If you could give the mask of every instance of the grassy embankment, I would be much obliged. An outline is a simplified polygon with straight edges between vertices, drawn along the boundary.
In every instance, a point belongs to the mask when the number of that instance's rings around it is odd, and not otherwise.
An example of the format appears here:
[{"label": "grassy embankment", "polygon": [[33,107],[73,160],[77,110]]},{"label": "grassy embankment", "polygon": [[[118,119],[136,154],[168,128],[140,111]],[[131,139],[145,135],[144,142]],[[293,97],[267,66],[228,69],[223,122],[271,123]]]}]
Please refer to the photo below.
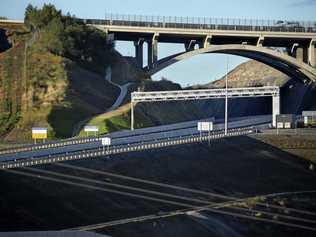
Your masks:
[{"label": "grassy embankment", "polygon": [[[152,126],[169,123],[180,122],[188,120],[192,120],[203,116],[200,110],[199,111],[193,102],[166,102],[144,103],[140,103],[135,106],[134,109],[135,122],[134,127],[139,128]],[[128,102],[115,110],[98,115],[88,121],[86,125],[93,125],[99,127],[99,133],[103,134],[119,130],[130,129],[131,124],[130,105]],[[171,90],[179,90],[181,89],[180,85],[167,80],[154,81],[146,80],[141,82],[140,86],[144,91]],[[85,136],[86,134],[83,129],[80,132],[79,136]]]}]

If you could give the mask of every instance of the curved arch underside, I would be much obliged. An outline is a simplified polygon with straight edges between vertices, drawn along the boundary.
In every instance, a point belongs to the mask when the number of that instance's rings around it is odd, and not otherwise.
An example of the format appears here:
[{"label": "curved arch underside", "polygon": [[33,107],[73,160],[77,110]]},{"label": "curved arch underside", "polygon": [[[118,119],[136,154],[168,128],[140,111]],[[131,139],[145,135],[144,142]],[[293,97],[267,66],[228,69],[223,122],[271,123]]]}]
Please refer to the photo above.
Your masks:
[{"label": "curved arch underside", "polygon": [[316,69],[312,67],[305,63],[299,61],[293,57],[287,55],[283,53],[277,52],[263,47],[259,47],[247,45],[212,45],[206,48],[203,48],[176,54],[162,59],[156,62],[155,67],[152,69],[148,70],[148,74],[152,75],[175,63],[192,57],[196,55],[208,53],[217,53],[230,54],[250,58],[258,61],[268,65],[284,73],[290,77],[296,79],[301,79],[304,83],[311,82],[316,82]]}]

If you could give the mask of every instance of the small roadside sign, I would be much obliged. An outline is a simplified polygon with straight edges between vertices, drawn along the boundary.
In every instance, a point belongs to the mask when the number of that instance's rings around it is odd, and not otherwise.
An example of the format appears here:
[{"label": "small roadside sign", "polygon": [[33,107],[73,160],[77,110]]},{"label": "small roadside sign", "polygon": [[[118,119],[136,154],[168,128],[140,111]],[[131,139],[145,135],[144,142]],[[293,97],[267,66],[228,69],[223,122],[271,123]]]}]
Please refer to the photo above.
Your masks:
[{"label": "small roadside sign", "polygon": [[96,126],[85,126],[84,129],[85,132],[98,132],[99,130],[100,129]]},{"label": "small roadside sign", "polygon": [[213,122],[206,121],[208,122],[198,122],[197,127],[198,131],[200,131],[200,139],[202,139],[202,132],[208,132],[208,140],[210,145],[210,132],[213,131]]},{"label": "small roadside sign", "polygon": [[105,137],[101,138],[101,143],[103,146],[107,146],[111,145],[111,138],[109,137]]},{"label": "small roadside sign", "polygon": [[47,137],[47,128],[38,127],[34,127],[33,129],[32,127],[32,138],[35,139],[46,139]]},{"label": "small roadside sign", "polygon": [[105,146],[107,146],[107,150],[109,150],[109,146],[111,145],[111,138],[109,137],[102,137],[101,139],[101,143],[103,147],[103,153],[105,150]]},{"label": "small roadside sign", "polygon": [[213,122],[198,122],[198,131],[212,131],[213,129]]},{"label": "small roadside sign", "polygon": [[87,136],[89,136],[89,132],[93,132],[95,135],[96,136],[99,131],[99,128],[96,126],[88,125],[84,127],[84,131],[86,132]]},{"label": "small roadside sign", "polygon": [[36,139],[43,139],[45,141],[46,138],[47,140],[47,130],[49,129],[42,127],[33,127],[32,130],[32,140],[33,138],[36,144]]}]

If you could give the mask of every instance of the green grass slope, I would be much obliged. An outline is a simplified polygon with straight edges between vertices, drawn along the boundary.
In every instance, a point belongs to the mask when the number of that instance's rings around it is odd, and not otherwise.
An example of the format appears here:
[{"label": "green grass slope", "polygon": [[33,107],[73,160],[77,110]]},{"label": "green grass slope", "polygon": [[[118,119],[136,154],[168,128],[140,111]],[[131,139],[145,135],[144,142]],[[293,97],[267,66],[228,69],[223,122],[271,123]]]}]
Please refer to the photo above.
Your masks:
[{"label": "green grass slope", "polygon": [[[203,115],[192,102],[185,102],[181,101],[179,102],[166,102],[144,103],[140,103],[135,106],[134,114],[135,128],[140,128],[154,126],[164,124],[187,121],[188,120],[193,120],[203,116]],[[85,125],[91,125],[98,126],[100,135],[119,130],[130,129],[131,125],[131,107],[128,102],[114,111],[107,112],[96,116],[89,120]],[[148,80],[142,81],[138,87],[145,91],[153,91],[176,90],[181,90],[181,86],[168,80],[162,79],[164,80],[156,81]],[[79,132],[79,136],[87,136],[83,129]]]}]

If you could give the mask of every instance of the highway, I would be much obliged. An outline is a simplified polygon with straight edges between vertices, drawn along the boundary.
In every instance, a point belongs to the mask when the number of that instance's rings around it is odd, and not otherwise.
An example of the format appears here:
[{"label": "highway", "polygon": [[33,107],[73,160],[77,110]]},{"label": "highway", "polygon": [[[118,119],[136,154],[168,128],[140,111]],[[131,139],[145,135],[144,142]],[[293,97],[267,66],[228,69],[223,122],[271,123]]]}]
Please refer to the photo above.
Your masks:
[{"label": "highway", "polygon": [[[138,129],[133,131],[127,130],[115,132],[107,135],[112,138],[112,145],[115,146],[124,145],[141,142],[184,136],[198,134],[197,127],[197,121],[188,121],[190,122],[185,122],[167,125]],[[88,141],[80,144],[74,144],[57,147],[53,147],[46,149],[39,149],[28,151],[18,152],[14,152],[10,154],[6,154],[0,155],[0,161],[6,161],[25,158],[45,156],[62,153],[71,152],[82,150],[93,149],[101,147],[100,139],[102,136],[100,138],[84,139]],[[229,124],[229,128],[235,128],[261,124],[266,124],[271,122],[271,115],[263,115],[265,116],[242,117],[232,119]],[[214,129],[215,131],[224,129],[223,119],[215,121]],[[204,119],[203,121],[214,121],[213,117],[208,119]],[[41,147],[42,145],[36,145]]]}]

